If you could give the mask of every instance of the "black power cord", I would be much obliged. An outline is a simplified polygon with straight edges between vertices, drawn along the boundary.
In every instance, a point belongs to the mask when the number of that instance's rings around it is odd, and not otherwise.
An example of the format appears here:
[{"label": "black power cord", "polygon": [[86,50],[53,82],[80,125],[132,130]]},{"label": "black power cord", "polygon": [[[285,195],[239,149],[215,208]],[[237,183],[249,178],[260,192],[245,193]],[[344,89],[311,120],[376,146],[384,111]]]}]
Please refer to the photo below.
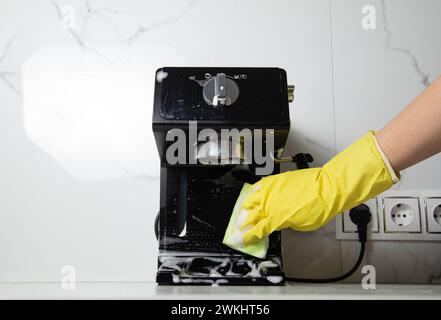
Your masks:
[{"label": "black power cord", "polygon": [[345,279],[351,276],[358,269],[362,262],[364,255],[365,251],[365,247],[367,239],[367,226],[371,219],[371,214],[368,207],[364,204],[360,204],[359,206],[355,207],[350,210],[350,218],[353,223],[357,225],[357,230],[360,243],[360,250],[358,258],[356,262],[350,270],[344,274],[337,277],[324,279],[315,279],[299,278],[287,277],[285,281],[291,282],[314,283],[324,283],[337,282]]}]

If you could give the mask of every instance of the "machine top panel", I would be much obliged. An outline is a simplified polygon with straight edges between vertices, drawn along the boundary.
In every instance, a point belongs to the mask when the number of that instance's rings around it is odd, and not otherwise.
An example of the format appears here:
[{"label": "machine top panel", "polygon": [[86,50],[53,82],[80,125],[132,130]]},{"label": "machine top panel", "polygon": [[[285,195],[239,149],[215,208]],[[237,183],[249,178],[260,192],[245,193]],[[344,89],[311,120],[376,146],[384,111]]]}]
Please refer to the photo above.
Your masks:
[{"label": "machine top panel", "polygon": [[177,120],[185,120],[212,121],[217,122],[222,121],[248,123],[282,123],[289,122],[286,72],[279,68],[239,68],[165,67],[157,70],[155,85],[155,98],[154,121],[165,122]]}]

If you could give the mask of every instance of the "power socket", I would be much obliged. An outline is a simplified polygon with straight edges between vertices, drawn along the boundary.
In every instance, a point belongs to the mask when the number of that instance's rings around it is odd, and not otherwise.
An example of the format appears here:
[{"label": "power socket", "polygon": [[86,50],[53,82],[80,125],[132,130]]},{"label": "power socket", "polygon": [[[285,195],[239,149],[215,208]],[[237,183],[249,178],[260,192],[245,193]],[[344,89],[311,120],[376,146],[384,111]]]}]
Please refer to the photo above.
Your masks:
[{"label": "power socket", "polygon": [[385,232],[397,232],[410,233],[414,232],[417,233],[421,232],[421,219],[419,203],[419,199],[411,197],[387,197],[383,198],[384,212]]},{"label": "power socket", "polygon": [[[374,199],[364,202],[370,209],[372,216],[371,222],[368,226],[368,240],[395,241],[436,241],[441,242],[441,189],[439,190],[389,190],[378,196]],[[357,241],[358,237],[355,226],[350,219],[348,213],[344,213],[336,216],[336,239]]]},{"label": "power socket", "polygon": [[433,197],[435,198],[425,198],[426,210],[427,232],[430,233],[441,233],[441,198],[437,198]]}]

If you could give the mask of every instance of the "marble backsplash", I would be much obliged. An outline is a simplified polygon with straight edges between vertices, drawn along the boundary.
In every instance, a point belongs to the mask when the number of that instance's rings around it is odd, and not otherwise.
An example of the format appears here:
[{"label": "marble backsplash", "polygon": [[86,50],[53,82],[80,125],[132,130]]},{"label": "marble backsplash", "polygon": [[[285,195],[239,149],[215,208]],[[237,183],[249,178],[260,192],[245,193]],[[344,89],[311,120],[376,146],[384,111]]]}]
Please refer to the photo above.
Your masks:
[{"label": "marble backsplash", "polygon": [[[159,206],[159,161],[150,126],[154,71],[160,66],[278,66],[287,70],[289,82],[296,85],[296,98],[291,110],[292,128],[285,153],[310,152],[315,158],[313,165],[319,166],[369,129],[378,129],[441,73],[439,31],[441,27],[441,3],[436,0],[353,0],[222,1],[181,0],[153,1],[129,0],[69,0],[3,0],[0,7],[0,282],[59,281],[63,275],[63,266],[75,265],[77,281],[154,281],[157,246],[153,230],[153,222]],[[335,225],[331,223],[320,230],[310,233],[284,232],[284,256],[287,275],[299,277],[331,277],[349,269],[358,254],[357,242],[335,240]],[[439,283],[441,274],[440,243],[379,241],[369,243],[365,262],[376,266],[378,282],[401,283]],[[433,177],[441,176],[441,157],[437,156],[405,172],[402,181],[396,188],[404,190],[441,189],[441,183]],[[376,29],[366,30],[361,27],[362,7],[372,5],[376,12]],[[358,282],[362,275],[357,275],[347,281]]]}]

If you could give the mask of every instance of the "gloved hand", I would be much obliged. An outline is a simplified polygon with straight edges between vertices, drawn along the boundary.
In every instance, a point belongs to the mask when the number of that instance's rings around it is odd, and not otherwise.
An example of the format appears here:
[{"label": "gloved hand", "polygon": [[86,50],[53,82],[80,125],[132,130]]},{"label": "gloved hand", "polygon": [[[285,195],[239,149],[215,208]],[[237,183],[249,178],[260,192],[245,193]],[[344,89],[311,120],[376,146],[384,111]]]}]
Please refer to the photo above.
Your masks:
[{"label": "gloved hand", "polygon": [[373,130],[368,133],[333,158],[321,168],[313,168],[287,172],[263,178],[252,186],[251,191],[246,197],[240,208],[251,211],[241,228],[243,230],[249,230],[244,234],[243,241],[244,246],[263,238],[274,231],[286,228],[302,231],[309,231],[317,229],[325,224],[337,214],[347,210],[381,193],[391,187],[398,179],[387,159],[377,144]]}]

